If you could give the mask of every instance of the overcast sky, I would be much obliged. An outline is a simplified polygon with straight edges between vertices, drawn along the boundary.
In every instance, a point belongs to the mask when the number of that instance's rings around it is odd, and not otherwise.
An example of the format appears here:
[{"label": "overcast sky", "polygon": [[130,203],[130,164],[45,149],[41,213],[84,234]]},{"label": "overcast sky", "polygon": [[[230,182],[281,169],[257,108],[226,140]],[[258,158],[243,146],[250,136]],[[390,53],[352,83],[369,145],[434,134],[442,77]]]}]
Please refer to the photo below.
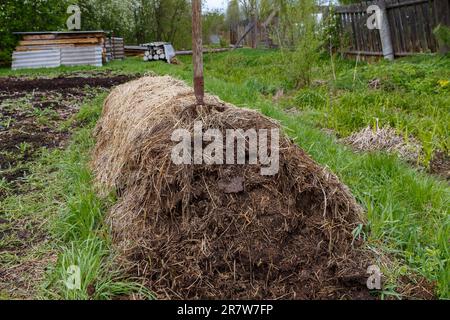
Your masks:
[{"label": "overcast sky", "polygon": [[206,8],[203,9],[208,9],[212,10],[213,9],[218,9],[225,10],[226,7],[228,2],[227,0],[206,0]]}]

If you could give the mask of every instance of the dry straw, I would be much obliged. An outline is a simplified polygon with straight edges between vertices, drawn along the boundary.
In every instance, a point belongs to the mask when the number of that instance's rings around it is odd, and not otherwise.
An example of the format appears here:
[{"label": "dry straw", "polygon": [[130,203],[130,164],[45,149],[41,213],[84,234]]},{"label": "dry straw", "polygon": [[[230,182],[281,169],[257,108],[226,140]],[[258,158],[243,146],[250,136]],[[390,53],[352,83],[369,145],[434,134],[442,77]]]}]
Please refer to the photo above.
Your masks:
[{"label": "dry straw", "polygon": [[412,163],[417,163],[421,153],[422,149],[419,142],[412,137],[405,138],[397,133],[394,129],[389,127],[379,128],[377,124],[377,128],[372,128],[369,126],[361,130],[342,140],[343,142],[352,146],[355,150],[367,152],[368,151],[385,151],[389,153],[396,153],[403,159]]}]

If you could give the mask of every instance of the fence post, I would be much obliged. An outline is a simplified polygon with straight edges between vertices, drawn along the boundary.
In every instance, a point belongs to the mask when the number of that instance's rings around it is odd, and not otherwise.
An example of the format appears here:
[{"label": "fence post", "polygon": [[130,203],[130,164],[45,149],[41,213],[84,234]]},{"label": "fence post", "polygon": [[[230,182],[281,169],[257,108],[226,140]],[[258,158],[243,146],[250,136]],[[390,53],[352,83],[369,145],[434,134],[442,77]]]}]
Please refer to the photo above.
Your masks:
[{"label": "fence post", "polygon": [[376,3],[380,9],[380,13],[381,17],[380,22],[379,30],[381,41],[382,46],[382,50],[384,58],[391,61],[394,60],[394,51],[392,43],[390,26],[389,23],[387,12],[386,4],[384,0],[381,0]]}]

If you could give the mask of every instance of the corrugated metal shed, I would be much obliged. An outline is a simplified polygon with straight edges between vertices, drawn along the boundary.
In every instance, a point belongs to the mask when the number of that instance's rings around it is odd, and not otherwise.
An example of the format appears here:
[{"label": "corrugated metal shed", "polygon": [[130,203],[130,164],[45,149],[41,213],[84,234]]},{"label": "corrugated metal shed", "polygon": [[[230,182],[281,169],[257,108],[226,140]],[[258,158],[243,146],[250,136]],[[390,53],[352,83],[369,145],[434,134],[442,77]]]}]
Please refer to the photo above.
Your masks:
[{"label": "corrugated metal shed", "polygon": [[13,54],[13,69],[31,68],[50,67],[87,65],[98,66],[102,66],[104,61],[106,61],[105,36],[105,32],[101,31],[84,31],[58,32],[45,31],[41,32],[27,32],[15,33],[22,36]]},{"label": "corrugated metal shed", "polygon": [[61,55],[61,51],[58,49],[54,49],[52,50],[26,51],[24,52],[14,52],[12,56],[13,60],[12,65],[13,70],[28,68],[47,68],[56,67],[60,66]]},{"label": "corrugated metal shed", "polygon": [[90,46],[88,47],[73,47],[61,48],[61,65],[66,66],[88,65],[95,66],[102,66],[102,56],[103,50],[101,46]]},{"label": "corrugated metal shed", "polygon": [[103,62],[107,62],[112,60],[125,58],[124,45],[124,39],[117,37],[106,37],[106,32],[99,30],[94,31],[74,31],[64,32],[52,31],[30,32],[18,32],[14,33],[22,37],[17,46],[13,55],[13,69],[32,68],[39,68],[65,66],[77,66],[81,65],[102,66]]},{"label": "corrugated metal shed", "polygon": [[63,66],[69,66],[88,65],[101,67],[103,65],[102,60],[102,56],[103,50],[101,46],[96,46],[94,47],[70,47],[58,49],[17,52],[13,52],[13,58],[12,69],[14,70],[28,68],[47,68]]}]

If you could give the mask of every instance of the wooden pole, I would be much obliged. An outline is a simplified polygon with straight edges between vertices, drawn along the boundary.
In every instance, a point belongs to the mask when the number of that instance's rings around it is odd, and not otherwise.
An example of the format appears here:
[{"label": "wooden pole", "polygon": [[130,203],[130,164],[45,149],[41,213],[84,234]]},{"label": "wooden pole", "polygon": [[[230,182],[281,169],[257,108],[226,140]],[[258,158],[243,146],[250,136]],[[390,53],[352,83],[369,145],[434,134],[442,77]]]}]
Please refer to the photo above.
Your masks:
[{"label": "wooden pole", "polygon": [[204,105],[204,86],[203,63],[203,58],[202,35],[202,29],[201,0],[192,0],[192,40],[193,54],[194,76],[194,90],[198,105]]}]

